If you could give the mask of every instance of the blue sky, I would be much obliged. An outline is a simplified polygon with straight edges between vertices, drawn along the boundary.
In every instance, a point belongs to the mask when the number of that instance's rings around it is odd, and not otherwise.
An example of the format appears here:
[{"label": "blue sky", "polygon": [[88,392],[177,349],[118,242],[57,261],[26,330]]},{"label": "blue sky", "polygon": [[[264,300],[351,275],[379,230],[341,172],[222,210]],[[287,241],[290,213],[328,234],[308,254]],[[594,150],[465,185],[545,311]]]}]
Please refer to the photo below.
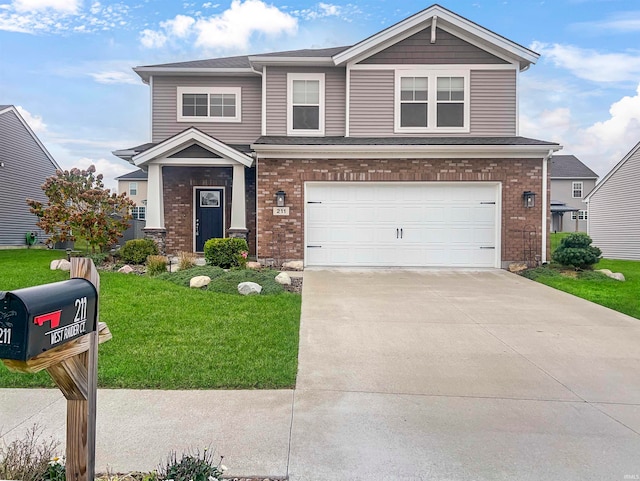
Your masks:
[{"label": "blue sky", "polygon": [[[0,0],[0,104],[17,104],[34,130],[63,168],[95,166],[103,173],[108,187],[116,186],[112,178],[132,170],[132,166],[112,156],[111,151],[150,141],[149,90],[131,70],[133,66],[270,51],[350,45],[432,4],[413,0],[341,2],[236,0],[196,1]],[[543,55],[537,64],[520,76],[520,135],[559,142],[566,147],[562,153],[573,153],[602,176],[640,140],[640,2],[633,0],[442,0],[441,5]]]}]

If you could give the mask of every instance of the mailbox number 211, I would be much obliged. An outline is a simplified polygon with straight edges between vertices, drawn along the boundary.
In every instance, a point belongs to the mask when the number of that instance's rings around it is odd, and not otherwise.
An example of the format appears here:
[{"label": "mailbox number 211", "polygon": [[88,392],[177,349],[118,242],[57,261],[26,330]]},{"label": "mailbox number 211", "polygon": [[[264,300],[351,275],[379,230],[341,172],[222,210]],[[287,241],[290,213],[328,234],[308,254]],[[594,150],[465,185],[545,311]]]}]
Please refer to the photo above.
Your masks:
[{"label": "mailbox number 211", "polygon": [[74,323],[82,322],[87,320],[87,297],[83,297],[75,299],[76,315],[75,313]]}]

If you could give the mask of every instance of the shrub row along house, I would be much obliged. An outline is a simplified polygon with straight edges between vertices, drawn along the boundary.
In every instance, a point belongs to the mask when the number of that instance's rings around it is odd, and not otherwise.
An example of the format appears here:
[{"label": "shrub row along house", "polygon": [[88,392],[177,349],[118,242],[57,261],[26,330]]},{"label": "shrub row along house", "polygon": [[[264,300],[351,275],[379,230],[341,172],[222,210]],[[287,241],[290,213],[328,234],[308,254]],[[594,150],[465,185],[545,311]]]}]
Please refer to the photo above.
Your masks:
[{"label": "shrub row along house", "polygon": [[436,4],[352,46],[280,52],[138,67],[134,69],[151,90],[151,142],[113,153],[148,172],[146,231],[168,252],[201,251],[207,238],[231,236],[247,238],[251,253],[261,259],[304,260],[306,266],[435,266],[502,267],[512,261],[548,259],[549,196],[548,161],[559,144],[518,136],[518,76],[538,60],[538,54]]}]

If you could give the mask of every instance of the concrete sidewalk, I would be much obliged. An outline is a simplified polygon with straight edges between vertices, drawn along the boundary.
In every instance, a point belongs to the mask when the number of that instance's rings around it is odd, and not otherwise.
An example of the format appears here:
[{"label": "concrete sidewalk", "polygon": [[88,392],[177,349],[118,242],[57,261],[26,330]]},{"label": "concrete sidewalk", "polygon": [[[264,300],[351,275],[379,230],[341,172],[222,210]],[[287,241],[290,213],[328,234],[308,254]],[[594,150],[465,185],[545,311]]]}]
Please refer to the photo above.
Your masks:
[{"label": "concrete sidewalk", "polygon": [[[406,270],[318,271],[305,271],[300,339],[299,370],[296,391],[99,391],[98,470],[152,470],[170,449],[213,447],[224,456],[231,475],[289,476],[292,481],[335,479],[440,480],[594,480],[640,479],[640,321],[502,271],[410,271]],[[8,440],[36,422],[62,438],[64,430],[64,400],[56,390],[0,390],[0,429]]]}]

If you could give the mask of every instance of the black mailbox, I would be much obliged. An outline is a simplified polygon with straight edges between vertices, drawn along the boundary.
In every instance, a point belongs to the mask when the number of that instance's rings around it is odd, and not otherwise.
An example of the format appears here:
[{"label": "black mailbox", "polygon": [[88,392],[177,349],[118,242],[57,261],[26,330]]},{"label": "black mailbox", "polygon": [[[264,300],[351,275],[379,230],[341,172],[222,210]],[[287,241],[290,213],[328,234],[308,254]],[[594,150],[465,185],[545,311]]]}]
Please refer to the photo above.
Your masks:
[{"label": "black mailbox", "polygon": [[70,280],[0,293],[0,359],[9,359],[25,361],[46,351],[64,344],[85,334],[96,330],[97,306],[97,292],[93,284],[86,279],[76,278]]}]

